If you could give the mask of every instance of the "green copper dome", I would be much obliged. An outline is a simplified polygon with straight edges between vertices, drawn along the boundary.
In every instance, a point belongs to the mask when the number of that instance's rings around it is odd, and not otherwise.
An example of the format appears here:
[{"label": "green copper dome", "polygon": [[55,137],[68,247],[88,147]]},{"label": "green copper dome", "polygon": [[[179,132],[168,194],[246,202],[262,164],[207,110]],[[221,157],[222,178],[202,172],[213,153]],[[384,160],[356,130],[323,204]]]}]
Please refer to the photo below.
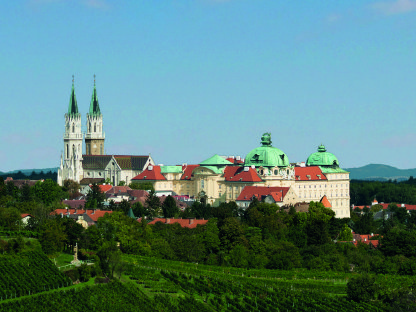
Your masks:
[{"label": "green copper dome", "polygon": [[318,152],[311,154],[308,158],[306,162],[307,167],[308,166],[332,166],[339,167],[339,162],[337,158],[334,154],[327,152],[325,146],[321,144],[318,148]]},{"label": "green copper dome", "polygon": [[254,165],[256,168],[261,166],[266,167],[276,167],[274,166],[284,167],[289,166],[289,161],[287,156],[284,152],[277,148],[271,146],[271,133],[264,133],[261,139],[262,146],[254,149],[247,154],[245,161],[244,166],[250,166]]}]

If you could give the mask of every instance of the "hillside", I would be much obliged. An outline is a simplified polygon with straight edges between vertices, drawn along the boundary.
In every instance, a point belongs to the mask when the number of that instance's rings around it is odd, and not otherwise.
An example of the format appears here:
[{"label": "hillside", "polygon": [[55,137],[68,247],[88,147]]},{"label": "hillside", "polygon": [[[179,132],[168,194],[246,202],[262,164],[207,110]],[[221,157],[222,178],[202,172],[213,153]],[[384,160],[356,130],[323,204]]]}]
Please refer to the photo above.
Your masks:
[{"label": "hillside", "polygon": [[49,172],[50,171],[53,173],[57,173],[59,168],[57,167],[53,168],[35,169],[24,169],[16,170],[5,172],[0,172],[0,175],[13,174],[18,173],[19,171],[26,175],[31,175],[32,172],[34,172],[37,174],[38,174],[43,171],[45,173]]},{"label": "hillside", "polygon": [[412,169],[399,169],[395,167],[387,165],[379,164],[370,164],[365,166],[356,168],[346,168],[345,170],[350,171],[350,179],[386,181],[390,179],[399,181],[408,180],[410,176],[416,177],[416,168]]}]

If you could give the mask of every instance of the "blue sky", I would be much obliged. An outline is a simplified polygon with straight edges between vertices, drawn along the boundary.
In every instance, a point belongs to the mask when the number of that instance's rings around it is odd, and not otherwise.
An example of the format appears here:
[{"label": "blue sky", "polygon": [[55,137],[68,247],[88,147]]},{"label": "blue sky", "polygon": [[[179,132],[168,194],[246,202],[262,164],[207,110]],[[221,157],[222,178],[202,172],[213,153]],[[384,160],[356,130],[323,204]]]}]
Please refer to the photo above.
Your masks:
[{"label": "blue sky", "polygon": [[0,128],[0,171],[58,166],[63,145],[64,115],[68,108],[72,78],[75,74],[75,90],[84,125],[93,87],[93,74],[97,75],[97,90],[104,121],[107,154],[151,155],[157,163],[170,164],[197,163],[215,154],[244,156],[259,144],[262,132],[271,132],[274,146],[284,150],[291,162],[304,161],[322,143],[338,157],[342,167],[356,167],[371,163],[382,163],[404,168],[416,168],[415,80],[416,56],[416,0],[368,1],[186,0],[131,1],[93,0],[21,0],[17,1],[2,1],[0,5],[0,101],[2,110]]}]

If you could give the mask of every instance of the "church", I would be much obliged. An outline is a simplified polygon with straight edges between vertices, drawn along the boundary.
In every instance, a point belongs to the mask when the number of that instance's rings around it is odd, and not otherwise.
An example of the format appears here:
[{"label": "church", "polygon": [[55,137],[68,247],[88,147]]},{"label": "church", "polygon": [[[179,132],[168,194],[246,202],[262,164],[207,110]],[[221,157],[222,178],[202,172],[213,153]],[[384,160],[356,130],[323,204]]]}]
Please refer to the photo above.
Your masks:
[{"label": "church", "polygon": [[255,148],[248,153],[244,160],[240,157],[215,155],[197,164],[185,164],[177,166],[158,166],[150,165],[141,173],[131,180],[136,183],[151,182],[156,190],[160,192],[169,190],[181,196],[199,199],[203,196],[210,205],[216,206],[223,202],[235,201],[243,209],[247,208],[253,196],[261,200],[269,198],[278,205],[292,205],[314,201],[324,201],[335,213],[338,218],[350,217],[349,173],[340,167],[337,157],[326,150],[325,146],[320,145],[315,153],[310,154],[306,162],[290,163],[286,154],[281,149],[272,146],[271,133],[263,133],[260,142],[261,146]]},{"label": "church", "polygon": [[[150,165],[154,165],[154,162],[150,155],[145,156],[127,155],[106,155],[104,147],[105,139],[105,134],[103,124],[103,116],[100,109],[94,75],[94,85],[88,113],[86,115],[86,132],[84,133],[82,129],[81,113],[79,112],[78,108],[73,79],[68,111],[65,115],[65,130],[63,138],[64,150],[61,156],[60,167],[58,170],[58,184],[63,186],[63,182],[68,179],[73,180],[81,184],[81,186],[96,183],[110,182],[114,185],[118,185],[122,181],[129,185],[131,179],[139,174]],[[83,154],[84,148],[85,144],[85,154]]]}]

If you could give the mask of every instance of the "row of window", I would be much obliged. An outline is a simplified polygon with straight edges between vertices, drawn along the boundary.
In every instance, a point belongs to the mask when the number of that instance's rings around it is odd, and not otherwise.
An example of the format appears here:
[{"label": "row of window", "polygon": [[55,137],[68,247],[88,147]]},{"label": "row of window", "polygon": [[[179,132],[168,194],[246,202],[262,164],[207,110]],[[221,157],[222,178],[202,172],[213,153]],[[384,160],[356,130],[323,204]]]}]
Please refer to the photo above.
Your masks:
[{"label": "row of window", "polygon": [[[344,187],[348,188],[348,184],[339,184],[339,185],[342,189]],[[329,184],[331,189],[332,188],[334,187],[338,189],[338,184],[332,185],[334,184]],[[327,186],[327,184],[324,184],[322,187],[322,184],[319,184],[319,188],[326,188]],[[306,186],[304,183],[303,188],[307,188],[307,184]],[[313,185],[315,189],[316,187],[317,189],[317,185]],[[309,188],[312,188],[312,185],[309,185]],[[301,187],[301,185],[299,185],[299,190]]]}]

